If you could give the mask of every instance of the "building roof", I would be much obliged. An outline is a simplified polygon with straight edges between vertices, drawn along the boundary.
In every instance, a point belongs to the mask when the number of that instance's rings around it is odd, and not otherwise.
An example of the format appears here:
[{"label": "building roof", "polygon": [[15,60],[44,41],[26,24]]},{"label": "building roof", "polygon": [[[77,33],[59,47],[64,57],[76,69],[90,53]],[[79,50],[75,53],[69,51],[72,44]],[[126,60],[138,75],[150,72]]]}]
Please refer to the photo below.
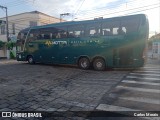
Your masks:
[{"label": "building roof", "polygon": [[[44,13],[37,11],[33,11],[29,12],[26,12],[13,15],[7,17],[18,16],[19,15],[31,13],[32,14],[40,14],[50,17],[57,19],[60,19],[55,17],[54,17]],[[6,18],[4,17],[0,19]]]},{"label": "building roof", "polygon": [[155,35],[154,35],[149,39],[153,40],[158,39],[160,40],[160,33],[159,33]]}]

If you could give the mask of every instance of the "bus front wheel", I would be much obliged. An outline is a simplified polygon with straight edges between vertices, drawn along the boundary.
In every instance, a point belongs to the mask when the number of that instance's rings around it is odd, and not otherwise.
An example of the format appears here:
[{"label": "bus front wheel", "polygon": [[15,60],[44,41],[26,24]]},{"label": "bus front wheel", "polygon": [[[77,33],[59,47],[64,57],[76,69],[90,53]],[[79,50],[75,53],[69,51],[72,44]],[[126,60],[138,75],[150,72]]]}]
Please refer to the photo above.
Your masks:
[{"label": "bus front wheel", "polygon": [[90,65],[90,62],[88,58],[83,57],[82,59],[81,57],[78,63],[78,66],[82,69],[86,69],[84,70],[89,69]]},{"label": "bus front wheel", "polygon": [[95,70],[100,71],[105,70],[106,64],[105,66],[105,61],[101,58],[96,58],[93,62],[93,66]]},{"label": "bus front wheel", "polygon": [[32,56],[28,56],[28,58],[27,59],[29,64],[34,64],[35,63],[33,57]]}]

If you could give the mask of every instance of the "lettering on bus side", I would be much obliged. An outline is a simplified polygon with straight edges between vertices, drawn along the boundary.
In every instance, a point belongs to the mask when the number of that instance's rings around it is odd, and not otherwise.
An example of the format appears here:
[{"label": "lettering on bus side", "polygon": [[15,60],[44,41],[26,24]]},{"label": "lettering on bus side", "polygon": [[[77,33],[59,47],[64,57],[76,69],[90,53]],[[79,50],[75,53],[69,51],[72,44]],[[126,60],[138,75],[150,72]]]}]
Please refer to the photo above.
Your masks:
[{"label": "lettering on bus side", "polygon": [[94,43],[92,42],[96,43],[100,43],[100,41],[98,40],[93,40],[79,41],[69,41],[71,42],[63,41],[50,41],[48,40],[44,43],[48,46],[55,45],[66,45],[70,43],[75,44],[79,43],[77,44],[88,43]]},{"label": "lettering on bus side", "polygon": [[68,41],[47,41],[44,43],[48,46],[54,45],[63,44],[63,45],[68,43],[66,42]]}]

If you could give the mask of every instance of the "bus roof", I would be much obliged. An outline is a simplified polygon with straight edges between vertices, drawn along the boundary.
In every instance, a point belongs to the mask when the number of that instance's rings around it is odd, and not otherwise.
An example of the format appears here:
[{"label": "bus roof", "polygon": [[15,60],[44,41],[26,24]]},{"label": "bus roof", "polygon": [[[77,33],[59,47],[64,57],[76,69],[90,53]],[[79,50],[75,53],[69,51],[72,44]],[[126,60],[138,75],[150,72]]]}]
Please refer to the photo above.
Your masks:
[{"label": "bus roof", "polygon": [[[136,14],[136,15],[122,16],[117,17],[107,18],[95,20],[91,20],[77,21],[72,21],[57,23],[49,24],[40,26],[36,26],[29,28],[31,29],[35,29],[44,28],[53,27],[56,26],[54,27],[63,26],[73,25],[80,24],[95,23],[97,22],[106,21],[118,20],[127,19],[132,19],[130,18],[134,17],[132,18],[139,17],[147,18],[145,14]],[[27,27],[26,29],[28,29]]]}]

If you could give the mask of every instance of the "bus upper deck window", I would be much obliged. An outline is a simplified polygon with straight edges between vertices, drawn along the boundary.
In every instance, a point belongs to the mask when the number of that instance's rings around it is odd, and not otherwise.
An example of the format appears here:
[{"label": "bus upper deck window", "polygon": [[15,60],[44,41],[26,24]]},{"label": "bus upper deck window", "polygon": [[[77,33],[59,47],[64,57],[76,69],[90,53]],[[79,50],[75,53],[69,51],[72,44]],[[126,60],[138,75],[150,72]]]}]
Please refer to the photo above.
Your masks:
[{"label": "bus upper deck window", "polygon": [[124,27],[121,28],[121,27],[117,29],[118,36],[119,35],[125,35],[126,33],[126,28]]},{"label": "bus upper deck window", "polygon": [[118,32],[119,28],[113,28],[113,35],[118,35]]}]

